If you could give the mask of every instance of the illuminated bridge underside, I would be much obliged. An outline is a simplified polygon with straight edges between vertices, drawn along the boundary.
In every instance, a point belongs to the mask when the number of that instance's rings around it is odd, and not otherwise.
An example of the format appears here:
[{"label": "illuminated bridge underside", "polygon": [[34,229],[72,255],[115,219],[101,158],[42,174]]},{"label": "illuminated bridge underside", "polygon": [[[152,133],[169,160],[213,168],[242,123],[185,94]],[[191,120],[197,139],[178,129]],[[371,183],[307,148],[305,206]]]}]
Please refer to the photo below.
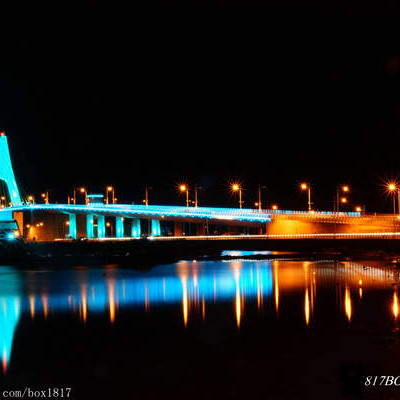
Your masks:
[{"label": "illuminated bridge underside", "polygon": [[271,214],[264,212],[260,212],[249,209],[209,208],[203,207],[193,208],[166,206],[122,205],[89,205],[43,204],[41,205],[27,205],[12,207],[5,210],[16,212],[19,211],[44,211],[69,214],[87,214],[102,215],[112,217],[135,218],[149,219],[186,221],[191,222],[203,222],[207,221],[215,223],[238,223],[259,225],[271,222]]},{"label": "illuminated bridge underside", "polygon": [[[280,211],[260,211],[252,209],[224,208],[164,206],[154,205],[150,206],[138,205],[89,205],[45,204],[40,205],[24,205],[7,208],[8,211],[44,211],[69,214],[91,214],[109,216],[114,216],[129,218],[141,218],[173,220],[193,222],[203,222],[208,221],[218,223],[247,223],[259,225],[271,222],[274,220],[303,220],[308,222],[331,223],[358,223],[362,218],[358,212],[341,213],[325,212]],[[387,223],[393,225],[393,218],[388,216]],[[387,221],[383,217],[383,221]]]}]

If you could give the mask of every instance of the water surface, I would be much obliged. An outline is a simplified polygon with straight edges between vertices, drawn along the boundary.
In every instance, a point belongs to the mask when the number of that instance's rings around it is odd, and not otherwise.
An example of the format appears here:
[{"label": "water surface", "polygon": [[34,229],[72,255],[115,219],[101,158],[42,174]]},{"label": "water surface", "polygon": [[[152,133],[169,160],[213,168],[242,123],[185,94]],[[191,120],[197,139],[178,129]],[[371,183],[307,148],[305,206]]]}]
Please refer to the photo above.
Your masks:
[{"label": "water surface", "polygon": [[[375,261],[356,262],[328,260],[251,260],[249,252],[225,252],[233,259],[218,261],[183,261],[170,265],[160,265],[146,272],[140,272],[112,265],[89,268],[81,267],[57,270],[26,270],[5,266],[0,267],[0,355],[2,367],[2,388],[22,389],[27,386],[37,388],[70,387],[73,399],[138,399],[189,398],[339,398],[349,390],[346,386],[346,374],[361,370],[361,374],[400,374],[398,335],[399,305],[398,294],[398,273],[394,266]],[[362,388],[362,396],[373,395]]]}]

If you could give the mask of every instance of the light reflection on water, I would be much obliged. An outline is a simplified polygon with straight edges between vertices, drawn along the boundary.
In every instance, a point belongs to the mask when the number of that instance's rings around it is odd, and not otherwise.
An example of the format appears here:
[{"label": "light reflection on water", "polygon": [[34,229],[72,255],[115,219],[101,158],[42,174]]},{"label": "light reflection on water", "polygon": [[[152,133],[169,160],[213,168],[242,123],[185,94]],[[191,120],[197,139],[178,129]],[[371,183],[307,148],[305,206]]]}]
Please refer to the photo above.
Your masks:
[{"label": "light reflection on water", "polygon": [[156,267],[147,272],[139,272],[111,266],[95,269],[80,269],[41,271],[21,271],[11,267],[0,267],[0,356],[5,373],[9,365],[14,337],[20,319],[25,316],[33,320],[37,318],[49,319],[55,314],[67,313],[77,315],[84,325],[92,314],[106,315],[112,325],[118,318],[118,314],[128,308],[136,308],[148,312],[150,308],[166,305],[177,305],[181,307],[182,323],[186,328],[192,315],[198,315],[206,321],[207,307],[217,303],[231,303],[232,307],[230,312],[238,328],[242,326],[247,307],[257,308],[261,312],[271,312],[264,307],[270,303],[276,315],[280,315],[282,299],[293,294],[300,294],[304,302],[299,301],[298,308],[303,315],[306,328],[312,325],[315,305],[318,300],[317,292],[329,290],[335,296],[339,311],[351,325],[355,313],[354,302],[361,302],[365,293],[378,289],[390,290],[390,306],[387,311],[395,320],[399,313],[398,292],[398,274],[395,269],[372,263],[321,261],[257,260],[234,259],[221,261],[182,261],[175,264]]}]

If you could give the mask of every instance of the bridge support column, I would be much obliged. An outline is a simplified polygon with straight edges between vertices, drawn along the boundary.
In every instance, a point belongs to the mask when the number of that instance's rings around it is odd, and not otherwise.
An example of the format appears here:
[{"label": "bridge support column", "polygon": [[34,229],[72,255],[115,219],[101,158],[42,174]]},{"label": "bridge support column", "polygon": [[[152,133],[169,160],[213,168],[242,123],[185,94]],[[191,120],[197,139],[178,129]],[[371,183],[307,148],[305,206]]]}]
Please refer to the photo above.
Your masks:
[{"label": "bridge support column", "polygon": [[151,236],[159,236],[161,235],[161,231],[160,222],[159,220],[151,220]]},{"label": "bridge support column", "polygon": [[196,235],[199,236],[204,236],[206,231],[205,227],[205,223],[197,223],[196,226]]},{"label": "bridge support column", "polygon": [[97,228],[98,238],[104,238],[105,236],[105,216],[103,215],[98,215],[97,218]]},{"label": "bridge support column", "polygon": [[123,238],[124,236],[124,221],[123,217],[116,217],[116,237],[119,238]]},{"label": "bridge support column", "polygon": [[183,236],[184,232],[183,231],[183,223],[181,222],[175,222],[174,225],[174,236]]},{"label": "bridge support column", "polygon": [[132,219],[131,236],[132,237],[139,237],[141,236],[141,232],[140,219]]},{"label": "bridge support column", "polygon": [[94,215],[92,214],[87,214],[86,217],[86,231],[87,237],[88,239],[92,239],[94,236]]},{"label": "bridge support column", "polygon": [[76,214],[69,214],[69,236],[74,239],[78,238],[77,237],[77,231],[76,218]]}]

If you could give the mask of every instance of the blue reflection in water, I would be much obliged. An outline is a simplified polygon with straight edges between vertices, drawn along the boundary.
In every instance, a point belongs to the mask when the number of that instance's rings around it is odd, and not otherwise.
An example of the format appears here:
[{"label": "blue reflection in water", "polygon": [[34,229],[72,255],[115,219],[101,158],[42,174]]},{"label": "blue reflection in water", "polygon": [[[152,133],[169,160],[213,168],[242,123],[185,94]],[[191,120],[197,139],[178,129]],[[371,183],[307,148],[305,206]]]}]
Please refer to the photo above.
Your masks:
[{"label": "blue reflection in water", "polygon": [[3,371],[6,372],[9,362],[11,353],[14,334],[20,317],[20,310],[21,299],[20,295],[21,289],[21,279],[19,274],[11,267],[2,267],[0,275],[0,357],[2,361]]},{"label": "blue reflection in water", "polygon": [[[8,267],[2,267],[0,278],[0,323],[0,339],[1,353],[4,369],[9,364],[14,333],[21,314],[30,314],[31,318],[42,316],[46,319],[50,313],[76,312],[85,323],[89,313],[108,313],[111,323],[113,323],[118,309],[124,307],[144,306],[146,310],[151,305],[182,303],[183,320],[186,325],[191,304],[199,305],[201,300],[204,318],[204,309],[206,301],[234,301],[236,305],[236,316],[239,325],[244,298],[248,299],[263,296],[271,296],[273,288],[271,261],[241,261],[217,262],[207,261],[205,262],[180,262],[176,264],[157,267],[148,272],[141,273],[136,271],[119,269],[114,266],[102,269],[39,271],[20,272]],[[22,292],[22,281],[25,288]]]}]

